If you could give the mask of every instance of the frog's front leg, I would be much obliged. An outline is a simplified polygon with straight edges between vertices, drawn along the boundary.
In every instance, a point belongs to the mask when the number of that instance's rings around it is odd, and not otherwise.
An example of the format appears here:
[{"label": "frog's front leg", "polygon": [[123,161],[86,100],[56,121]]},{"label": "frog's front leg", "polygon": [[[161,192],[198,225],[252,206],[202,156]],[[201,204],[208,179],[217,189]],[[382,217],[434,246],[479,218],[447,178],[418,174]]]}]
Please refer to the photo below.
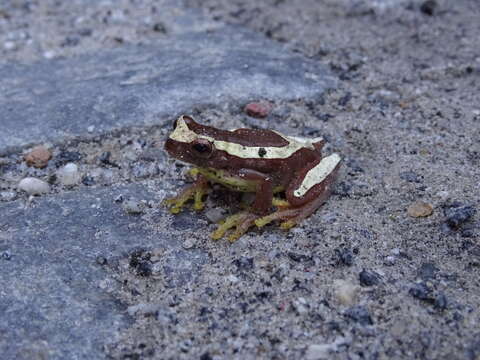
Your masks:
[{"label": "frog's front leg", "polygon": [[340,165],[341,159],[337,154],[333,154],[318,161],[311,163],[297,174],[295,180],[288,187],[285,193],[289,207],[277,211],[271,214],[255,220],[255,224],[260,228],[271,222],[277,220],[284,221],[280,226],[284,229],[288,229],[294,226],[302,220],[309,216],[328,199]]},{"label": "frog's front leg", "polygon": [[178,195],[172,198],[164,200],[164,204],[170,207],[170,212],[174,214],[181,212],[184,206],[191,198],[194,202],[193,206],[194,210],[200,211],[204,208],[204,204],[202,199],[204,195],[208,193],[209,190],[208,181],[205,176],[199,173],[197,169],[193,168],[189,173],[196,178],[195,182],[184,190]]},{"label": "frog's front leg", "polygon": [[238,172],[238,176],[245,179],[249,181],[253,181],[256,185],[255,190],[255,199],[251,207],[253,212],[259,215],[263,215],[267,214],[269,210],[272,205],[273,193],[273,182],[272,178],[268,175],[254,170],[248,169],[240,169]]},{"label": "frog's front leg", "polygon": [[222,238],[228,230],[235,228],[228,238],[231,242],[236,240],[246,233],[250,227],[254,225],[255,220],[263,215],[267,214],[272,205],[273,199],[273,181],[269,175],[250,169],[241,169],[236,172],[236,176],[246,180],[246,181],[255,183],[255,199],[249,210],[243,211],[228,217],[222,222],[211,236],[216,240]]}]

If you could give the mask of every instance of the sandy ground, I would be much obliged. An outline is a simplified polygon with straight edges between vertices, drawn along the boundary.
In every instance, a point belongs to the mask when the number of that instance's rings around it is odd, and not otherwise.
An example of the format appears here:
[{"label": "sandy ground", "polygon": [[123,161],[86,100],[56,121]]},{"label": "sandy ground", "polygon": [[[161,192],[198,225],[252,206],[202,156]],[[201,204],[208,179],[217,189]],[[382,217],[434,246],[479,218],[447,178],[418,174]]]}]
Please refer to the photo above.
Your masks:
[{"label": "sandy ground", "polygon": [[[124,285],[115,295],[128,306],[135,321],[115,342],[104,347],[109,359],[234,359],[320,359],[327,358],[350,359],[477,359],[480,355],[480,246],[479,242],[480,80],[480,8],[476,0],[424,2],[404,1],[258,1],[187,0],[188,7],[199,8],[206,17],[250,28],[285,46],[285,51],[298,52],[327,66],[340,78],[339,88],[314,101],[274,101],[276,107],[266,120],[247,119],[238,103],[226,108],[199,108],[195,116],[216,126],[231,127],[237,123],[274,128],[296,135],[324,135],[329,143],[327,152],[339,152],[345,160],[335,192],[326,205],[302,225],[286,234],[273,227],[251,232],[233,245],[209,240],[208,232],[214,228],[203,215],[172,217],[159,216],[158,210],[146,210],[145,218],[153,231],[163,232],[172,227],[188,235],[185,246],[207,251],[210,262],[188,283],[166,281],[162,274],[169,266],[161,262],[163,249],[144,250],[106,266],[111,278]],[[94,52],[131,43],[149,43],[170,34],[157,1],[47,1],[14,1],[0,4],[0,55],[3,61],[33,62],[40,59]],[[135,139],[128,146],[166,137],[166,129],[140,134],[127,132],[105,138],[102,142],[74,144],[67,150],[83,152],[85,165],[107,150],[114,154],[113,162],[129,161],[124,154],[129,135]],[[144,176],[179,185],[183,167],[164,161],[164,171]],[[411,217],[406,209],[418,200],[429,204],[434,212],[426,217]],[[138,181],[134,174],[114,169],[105,185]]]}]

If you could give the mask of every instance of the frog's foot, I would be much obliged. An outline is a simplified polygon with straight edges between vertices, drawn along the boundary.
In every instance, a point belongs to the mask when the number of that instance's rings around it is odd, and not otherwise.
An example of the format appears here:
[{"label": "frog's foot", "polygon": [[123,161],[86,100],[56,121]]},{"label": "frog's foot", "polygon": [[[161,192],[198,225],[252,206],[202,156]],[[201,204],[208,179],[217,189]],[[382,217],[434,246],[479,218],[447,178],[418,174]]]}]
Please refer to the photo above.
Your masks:
[{"label": "frog's foot", "polygon": [[208,183],[206,179],[201,176],[199,176],[193,185],[187,188],[178,195],[172,198],[164,200],[163,204],[169,207],[172,214],[177,214],[182,211],[185,204],[190,200],[194,200],[193,207],[194,210],[199,211],[204,208],[203,196],[207,194],[209,190]]},{"label": "frog's foot", "polygon": [[248,211],[243,211],[226,218],[211,235],[212,239],[217,240],[223,237],[228,230],[235,227],[235,229],[228,237],[228,241],[233,242],[242,236],[253,225],[255,221],[259,216]]},{"label": "frog's foot", "polygon": [[282,203],[277,206],[278,210],[268,215],[259,218],[254,221],[255,225],[260,228],[272,222],[277,220],[282,221],[280,228],[287,230],[293,227],[304,219],[311,215],[318,207],[322,205],[325,200],[324,197],[320,197],[302,206],[293,208],[294,207],[289,207]]}]

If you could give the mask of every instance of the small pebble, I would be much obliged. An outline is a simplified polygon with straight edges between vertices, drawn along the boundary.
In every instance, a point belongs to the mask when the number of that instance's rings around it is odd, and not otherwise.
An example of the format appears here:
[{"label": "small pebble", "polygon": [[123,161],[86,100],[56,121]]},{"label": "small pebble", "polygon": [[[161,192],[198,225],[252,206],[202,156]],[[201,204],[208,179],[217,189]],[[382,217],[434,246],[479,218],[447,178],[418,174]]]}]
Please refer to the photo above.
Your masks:
[{"label": "small pebble", "polygon": [[422,282],[423,283],[417,283],[412,286],[409,291],[409,294],[414,297],[421,300],[431,302],[432,300],[431,294],[431,290],[426,284]]},{"label": "small pebble", "polygon": [[110,152],[103,152],[98,158],[101,163],[106,164],[110,164],[110,160],[111,154]]},{"label": "small pebble", "polygon": [[80,180],[80,175],[79,170],[77,165],[73,163],[68,163],[57,171],[57,177],[61,184],[68,186],[78,184]]},{"label": "small pebble", "polygon": [[363,306],[355,306],[350,308],[345,311],[345,316],[362,325],[372,325],[373,321],[369,312],[368,309]]},{"label": "small pebble", "polygon": [[82,155],[80,153],[76,152],[65,151],[61,151],[56,157],[55,155],[55,165],[57,168],[70,162],[76,162],[82,159]]},{"label": "small pebble", "polygon": [[407,214],[412,217],[426,217],[430,216],[433,212],[433,206],[428,203],[420,201],[417,201],[413,203],[407,208]]},{"label": "small pebble", "polygon": [[221,220],[225,218],[226,214],[226,210],[220,207],[215,207],[217,208],[212,208],[208,209],[205,213],[206,218],[211,222],[213,223],[217,223]]},{"label": "small pebble", "polygon": [[54,51],[45,51],[43,54],[44,58],[49,59],[53,59],[56,55]]},{"label": "small pebble", "polygon": [[358,287],[354,284],[348,281],[344,280],[336,280],[333,285],[334,287],[334,293],[335,297],[339,303],[345,305],[350,306],[354,304],[356,300],[356,296],[358,291]]},{"label": "small pebble", "polygon": [[425,281],[436,278],[436,273],[440,270],[432,263],[422,263],[418,270],[417,271],[417,277]]},{"label": "small pebble", "polygon": [[463,206],[460,204],[455,204],[455,205],[445,209],[444,212],[446,219],[447,224],[452,228],[456,229],[460,227],[463,223],[467,221],[476,213],[476,209],[472,206]]},{"label": "small pebble", "polygon": [[402,180],[413,183],[420,183],[422,182],[422,178],[419,175],[412,171],[407,171],[400,173],[399,176]]},{"label": "small pebble", "polygon": [[387,256],[385,259],[385,260],[384,264],[388,266],[393,266],[395,264],[396,258],[393,256]]},{"label": "small pebble", "polygon": [[39,195],[50,192],[50,187],[48,183],[42,180],[36,178],[30,177],[28,177],[23,179],[19,182],[18,187],[19,189],[24,191],[31,195]]},{"label": "small pebble", "polygon": [[106,263],[108,262],[106,258],[102,256],[97,256],[96,260],[97,264],[102,265],[108,264]]},{"label": "small pebble", "polygon": [[17,47],[15,42],[11,41],[6,41],[4,44],[4,49],[8,51],[13,50],[15,50]]},{"label": "small pebble", "polygon": [[82,179],[82,184],[86,185],[87,186],[91,186],[95,184],[95,181],[93,177],[89,176],[84,176]]},{"label": "small pebble", "polygon": [[432,16],[434,15],[435,10],[437,6],[437,2],[434,0],[427,0],[422,3],[420,7],[421,12],[427,15]]},{"label": "small pebble", "polygon": [[376,273],[371,271],[363,270],[362,270],[359,275],[359,279],[360,283],[361,286],[366,287],[376,285],[378,284],[380,280],[380,276]]},{"label": "small pebble", "polygon": [[354,256],[351,250],[347,248],[338,248],[334,250],[337,258],[335,262],[339,265],[352,266],[354,261]]},{"label": "small pebble", "polygon": [[125,200],[122,205],[125,211],[129,214],[140,214],[144,212],[143,206],[142,205],[139,201],[133,200]]},{"label": "small pebble", "polygon": [[196,243],[197,242],[193,239],[189,237],[182,243],[182,247],[185,249],[190,249],[194,247]]},{"label": "small pebble", "polygon": [[434,308],[435,308],[440,311],[447,309],[448,305],[448,301],[445,295],[446,294],[441,293],[437,295],[434,300]]},{"label": "small pebble", "polygon": [[256,118],[264,118],[268,116],[273,107],[271,103],[265,102],[254,102],[247,104],[245,107],[245,113],[249,116]]},{"label": "small pebble", "polygon": [[95,126],[92,125],[92,126],[87,127],[87,131],[90,133],[93,133],[94,129],[95,131]]},{"label": "small pebble", "polygon": [[45,147],[41,145],[35,147],[28,153],[24,156],[24,158],[28,166],[32,166],[38,168],[45,168],[52,157],[52,153]]}]

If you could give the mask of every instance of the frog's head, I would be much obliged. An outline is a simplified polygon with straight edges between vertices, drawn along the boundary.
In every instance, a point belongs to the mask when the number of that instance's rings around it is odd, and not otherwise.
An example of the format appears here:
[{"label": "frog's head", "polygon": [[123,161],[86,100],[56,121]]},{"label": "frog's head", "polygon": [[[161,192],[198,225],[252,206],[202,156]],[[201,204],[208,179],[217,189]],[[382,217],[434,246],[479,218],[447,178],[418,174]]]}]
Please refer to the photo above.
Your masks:
[{"label": "frog's head", "polygon": [[182,115],[174,122],[174,129],[165,143],[165,150],[173,157],[179,160],[184,161],[202,167],[211,167],[218,164],[218,153],[215,148],[214,143],[216,129],[202,125],[194,121],[192,117],[186,115]]}]

